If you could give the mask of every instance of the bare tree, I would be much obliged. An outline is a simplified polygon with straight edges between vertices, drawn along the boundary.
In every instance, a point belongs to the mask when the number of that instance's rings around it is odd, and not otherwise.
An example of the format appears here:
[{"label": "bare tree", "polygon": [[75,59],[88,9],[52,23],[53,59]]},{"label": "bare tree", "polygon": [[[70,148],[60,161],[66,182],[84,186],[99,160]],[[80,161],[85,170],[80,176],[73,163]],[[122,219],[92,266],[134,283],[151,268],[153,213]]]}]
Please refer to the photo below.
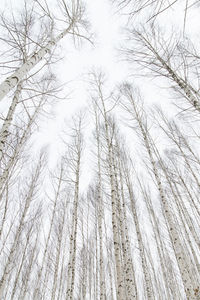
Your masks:
[{"label": "bare tree", "polygon": [[[32,219],[31,218],[31,212],[30,210],[31,204],[36,196],[40,177],[42,170],[42,165],[44,161],[45,160],[41,157],[30,178],[30,182],[27,185],[28,187],[25,193],[21,191],[23,199],[23,200],[20,206],[19,207],[19,219],[16,225],[16,228],[13,230],[14,234],[10,249],[6,250],[6,254],[8,250],[7,259],[6,257],[5,262],[3,265],[0,283],[0,294],[3,299],[3,297],[7,281],[11,271],[12,271],[16,252],[18,252],[19,243],[24,233],[24,229],[25,223]],[[14,286],[13,293],[15,292],[15,288]]]},{"label": "bare tree", "polygon": [[79,191],[81,157],[83,149],[83,138],[82,134],[83,126],[83,116],[81,113],[77,118],[73,120],[74,126],[72,129],[72,138],[73,136],[72,144],[68,144],[68,154],[67,163],[69,167],[71,175],[73,176],[71,180],[74,186],[74,190],[72,216],[72,226],[70,235],[69,258],[67,274],[67,284],[66,299],[73,299],[74,290],[75,274],[76,255],[77,251],[77,237],[78,215]]},{"label": "bare tree", "polygon": [[99,269],[100,276],[99,274],[100,280],[100,300],[106,299],[105,275],[104,265],[103,254],[103,238],[102,229],[103,225],[104,209],[103,204],[102,177],[102,171],[101,154],[101,150],[102,146],[100,140],[100,129],[99,114],[96,107],[94,105],[95,121],[95,125],[96,127],[95,132],[95,136],[97,143],[97,162],[98,170],[97,174],[98,178],[97,193],[98,197],[97,202],[98,225],[99,237],[99,257],[100,271]]},{"label": "bare tree", "polygon": [[[122,251],[126,249],[121,249],[121,241],[125,246],[125,229],[123,225],[122,217],[122,213],[120,200],[118,194],[118,184],[116,176],[115,166],[114,151],[114,142],[113,138],[115,133],[115,126],[112,119],[109,115],[109,108],[106,108],[105,100],[111,100],[111,96],[104,96],[103,91],[104,81],[104,77],[102,73],[98,74],[92,73],[93,79],[92,84],[95,92],[92,96],[93,100],[98,108],[102,116],[103,128],[103,132],[105,141],[107,156],[107,171],[109,175],[111,194],[112,220],[113,239],[116,269],[117,285],[117,299],[121,299],[125,297],[125,287],[127,287],[128,297],[132,298],[136,298],[136,291],[134,275],[131,271],[130,264],[131,266],[131,257],[126,258],[130,253]],[[126,278],[126,281],[124,281],[123,270],[126,271],[123,267],[123,260],[121,257],[121,253],[125,260],[125,268],[129,269],[129,274],[132,278]]]},{"label": "bare tree", "polygon": [[[15,70],[13,74],[6,78],[4,82],[1,83],[0,88],[0,100],[2,100],[4,96],[25,78],[33,67],[37,65],[40,61],[44,59],[47,54],[51,52],[52,48],[64,37],[68,34],[76,35],[80,37],[81,35],[78,28],[84,24],[83,17],[84,12],[83,7],[79,0],[75,0],[69,1],[72,3],[66,4],[65,0],[61,0],[60,5],[63,15],[62,21],[67,25],[64,30],[55,37],[54,38],[55,31],[54,20],[58,19],[49,9],[46,2],[42,3],[42,4],[36,1],[42,10],[41,13],[43,15],[50,21],[50,25],[51,30],[48,36],[44,36],[46,37],[40,43],[39,49],[34,50],[32,54],[27,57],[25,61],[22,61],[22,64]],[[4,24],[6,24],[6,20],[4,20]],[[30,38],[27,36],[25,37],[28,39]]]},{"label": "bare tree", "polygon": [[145,247],[144,242],[142,237],[141,226],[139,221],[138,214],[136,206],[136,198],[133,191],[133,184],[131,178],[131,171],[130,166],[132,163],[125,152],[126,151],[120,150],[124,152],[122,152],[119,159],[119,163],[121,164],[121,181],[123,177],[124,179],[124,183],[127,187],[130,200],[131,212],[132,210],[134,224],[135,226],[137,238],[140,254],[143,272],[145,280],[145,285],[146,295],[148,299],[153,299],[154,296],[153,291],[152,282],[149,269],[148,268],[147,259],[145,253]]},{"label": "bare tree", "polygon": [[178,264],[187,297],[192,299],[196,299],[196,295],[199,287],[198,283],[192,281],[191,278],[193,278],[193,274],[190,267],[190,260],[185,253],[182,240],[175,224],[176,224],[174,217],[172,215],[171,209],[168,203],[168,200],[165,194],[163,185],[161,181],[158,169],[156,163],[154,155],[154,151],[152,148],[153,142],[150,136],[147,123],[147,118],[143,109],[138,107],[136,95],[133,94],[133,90],[129,84],[125,84],[122,88],[122,92],[125,96],[129,103],[122,102],[123,106],[137,123],[140,134],[142,138],[148,154],[150,162],[152,166],[152,171],[155,177],[156,184],[159,192],[165,218],[166,218],[169,230],[171,240],[176,257],[177,263]]},{"label": "bare tree", "polygon": [[195,1],[181,0],[169,0],[171,1],[165,0],[161,0],[157,1],[151,0],[137,0],[133,2],[133,0],[119,0],[115,1],[111,0],[117,7],[119,9],[125,12],[129,17],[131,19],[135,18],[142,13],[146,18],[146,22],[153,21],[154,23],[156,19],[163,16],[165,12],[169,12],[170,10],[174,10],[174,9],[180,13],[182,12],[183,16],[183,31],[185,30],[188,11],[190,9],[196,7],[198,7],[198,1],[194,0]]},{"label": "bare tree", "polygon": [[123,52],[129,62],[136,62],[142,69],[146,69],[151,75],[164,77],[171,81],[172,85],[171,87],[179,96],[181,100],[185,98],[187,106],[185,107],[179,107],[178,102],[175,103],[182,111],[189,110],[200,113],[199,94],[199,89],[198,82],[195,84],[195,79],[196,67],[187,54],[186,56],[182,50],[183,48],[182,43],[177,41],[176,37],[172,35],[169,37],[163,33],[161,29],[157,25],[157,27],[152,24],[148,30],[143,26],[139,29],[132,29],[128,30],[128,41],[127,46],[124,47]]}]

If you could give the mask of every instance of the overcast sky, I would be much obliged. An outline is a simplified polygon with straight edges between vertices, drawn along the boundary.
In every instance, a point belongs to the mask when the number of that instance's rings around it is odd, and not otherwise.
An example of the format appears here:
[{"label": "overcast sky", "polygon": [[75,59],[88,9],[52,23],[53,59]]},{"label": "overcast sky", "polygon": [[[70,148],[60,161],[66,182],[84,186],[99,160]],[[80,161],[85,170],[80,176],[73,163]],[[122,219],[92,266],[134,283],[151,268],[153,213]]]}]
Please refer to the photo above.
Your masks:
[{"label": "overcast sky", "polygon": [[58,63],[57,67],[58,73],[58,79],[64,82],[69,82],[65,89],[70,91],[69,99],[62,101],[53,107],[54,112],[56,115],[54,119],[49,119],[40,132],[39,140],[43,143],[53,143],[52,148],[56,145],[55,141],[59,138],[63,124],[63,118],[70,119],[77,110],[88,105],[89,95],[88,90],[88,85],[86,80],[88,72],[93,68],[100,68],[106,73],[111,88],[118,82],[126,79],[128,75],[127,67],[124,63],[119,61],[119,56],[117,52],[117,48],[120,43],[120,39],[121,23],[118,15],[115,14],[113,9],[108,1],[104,0],[98,1],[87,0],[87,12],[89,21],[92,24],[91,29],[94,34],[94,40],[95,44],[93,45],[86,41],[84,41],[80,49],[75,49],[73,45],[71,45],[68,37],[67,36],[60,42],[61,52],[64,57],[62,61]]},{"label": "overcast sky", "polygon": [[[43,125],[37,138],[38,148],[43,144],[52,144],[52,148],[56,148],[56,141],[58,140],[63,124],[63,119],[66,118],[69,120],[76,110],[87,105],[89,96],[87,90],[87,85],[84,80],[87,73],[92,67],[101,68],[108,77],[111,89],[117,83],[124,80],[133,80],[136,82],[142,83],[141,87],[147,103],[162,103],[162,105],[167,105],[168,101],[163,100],[167,91],[157,88],[157,84],[149,79],[137,79],[129,76],[134,70],[130,70],[125,62],[122,62],[117,49],[122,42],[124,37],[122,34],[122,17],[116,13],[114,8],[109,0],[86,0],[87,13],[91,28],[95,35],[94,42],[94,46],[85,41],[80,49],[75,49],[67,36],[58,43],[61,48],[61,52],[64,57],[62,61],[57,63],[56,70],[58,78],[61,82],[69,82],[65,89],[66,93],[69,91],[70,95],[66,101],[62,101],[53,106],[52,111],[52,117],[54,112],[54,118],[49,118]],[[173,19],[174,27],[182,26],[184,15],[180,8],[180,14],[177,14],[177,10],[167,11],[168,17],[163,18],[166,24],[161,24],[167,27],[171,24]],[[186,25],[186,31],[196,37],[199,33],[199,26],[197,26],[198,18],[198,13],[193,10],[189,10],[190,22],[189,26]],[[23,4],[23,0],[1,0],[1,9],[6,8],[10,10],[11,5],[14,9],[19,9]],[[49,7],[53,7],[57,1],[54,0],[48,1]],[[173,13],[176,11],[176,15]]]}]

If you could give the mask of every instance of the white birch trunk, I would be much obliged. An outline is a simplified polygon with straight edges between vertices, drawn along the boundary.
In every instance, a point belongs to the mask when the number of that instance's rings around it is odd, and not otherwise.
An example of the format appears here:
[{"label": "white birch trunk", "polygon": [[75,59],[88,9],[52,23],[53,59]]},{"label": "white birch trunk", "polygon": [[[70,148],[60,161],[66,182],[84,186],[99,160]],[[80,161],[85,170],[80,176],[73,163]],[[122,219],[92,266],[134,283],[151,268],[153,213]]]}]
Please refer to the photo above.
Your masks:
[{"label": "white birch trunk", "polygon": [[144,124],[142,120],[138,109],[136,106],[131,90],[128,87],[128,90],[125,90],[127,96],[131,107],[127,108],[125,105],[125,108],[134,118],[137,122],[139,127],[140,133],[144,142],[149,158],[150,162],[152,166],[153,172],[160,197],[163,210],[163,213],[166,218],[172,245],[174,250],[177,262],[179,268],[187,299],[196,300],[196,293],[199,289],[199,286],[195,286],[191,279],[193,277],[190,271],[190,261],[184,254],[183,248],[180,237],[180,234],[175,226],[173,216],[166,197],[156,165],[153,155],[151,144],[150,136],[147,129]]},{"label": "white birch trunk", "polygon": [[54,203],[52,215],[50,223],[50,227],[48,233],[47,239],[45,245],[45,247],[42,259],[42,264],[39,269],[38,272],[37,277],[36,286],[34,290],[33,297],[34,299],[39,297],[39,292],[41,280],[46,259],[48,253],[48,249],[53,227],[56,211],[58,199],[60,192],[62,181],[63,172],[63,168],[61,166],[58,182],[58,184],[54,201]]},{"label": "white birch trunk", "polygon": [[73,210],[72,223],[72,227],[70,239],[70,243],[69,258],[67,276],[67,281],[66,300],[72,300],[73,298],[74,291],[75,277],[75,270],[77,247],[77,240],[78,218],[78,213],[79,191],[80,170],[81,158],[82,145],[81,128],[81,124],[82,120],[80,115],[79,117],[78,124],[78,129],[75,129],[75,139],[74,148],[72,147],[69,148],[72,149],[73,155],[76,157],[71,158],[73,161],[73,166],[74,164],[73,171],[75,176],[74,197]]},{"label": "white birch trunk", "polygon": [[21,94],[22,86],[22,82],[18,82],[20,83],[17,86],[17,90],[16,88],[15,94],[14,96],[5,120],[4,121],[2,127],[0,131],[0,161],[2,158],[3,154],[3,150],[6,140],[7,137],[9,133],[9,128],[11,124],[13,117],[15,109],[18,103],[20,94]]},{"label": "white birch trunk", "polygon": [[135,225],[136,232],[138,243],[141,260],[144,277],[145,281],[146,293],[147,299],[155,299],[154,296],[153,290],[151,277],[149,273],[147,262],[145,254],[144,248],[141,231],[140,229],[138,217],[135,204],[135,201],[131,184],[128,173],[125,177],[131,203],[131,208],[133,216],[134,225]]},{"label": "white birch trunk", "polygon": [[188,265],[188,259],[185,257],[178,231],[174,225],[173,217],[167,202],[160,178],[158,174],[155,162],[153,158],[150,146],[144,130],[141,126],[141,129],[146,147],[149,155],[150,161],[152,165],[153,171],[157,185],[160,195],[163,208],[164,214],[166,217],[168,223],[170,236],[175,253],[177,261],[182,278],[185,291],[187,298],[187,299],[196,300],[195,291],[196,288],[193,286],[193,282],[191,282],[192,274],[190,274],[190,262]]},{"label": "white birch trunk", "polygon": [[64,212],[62,217],[61,224],[57,225],[61,228],[59,228],[58,237],[58,245],[56,245],[56,251],[55,266],[54,275],[52,291],[51,300],[55,300],[56,298],[56,292],[58,283],[59,271],[60,260],[61,252],[62,241],[64,228],[65,216],[65,212]]},{"label": "white birch trunk", "polygon": [[104,300],[106,299],[105,282],[104,265],[103,254],[103,244],[102,225],[103,212],[102,197],[102,191],[101,164],[101,157],[100,144],[100,140],[99,133],[100,135],[99,128],[99,122],[96,110],[95,109],[95,113],[96,133],[97,146],[98,172],[98,185],[97,189],[98,197],[98,221],[99,241],[99,258],[100,272],[99,270],[100,276],[100,300]]},{"label": "white birch trunk", "polygon": [[30,238],[31,230],[28,233],[28,234],[24,250],[23,249],[23,253],[19,267],[19,268],[16,275],[13,288],[11,296],[11,300],[13,300],[16,292],[17,286],[17,284],[19,280],[23,265],[25,261],[26,254],[27,248],[28,247]]},{"label": "white birch trunk", "polygon": [[[112,258],[109,251],[108,246],[107,247],[107,255],[108,259],[107,264],[109,279],[110,285],[110,299],[112,300],[116,299],[114,297],[113,280],[111,270],[111,264]],[[105,235],[106,245],[108,245],[108,239],[107,228],[105,220],[105,218],[103,219],[104,225]]]},{"label": "white birch trunk", "polygon": [[109,124],[108,124],[106,112],[105,107],[103,101],[102,101],[104,112],[105,129],[107,146],[108,150],[108,157],[109,171],[111,190],[111,197],[112,217],[113,239],[114,246],[115,262],[116,267],[117,283],[117,290],[116,288],[117,296],[117,300],[125,299],[125,293],[124,280],[122,271],[122,267],[120,253],[120,242],[118,232],[119,225],[117,221],[117,199],[115,181],[113,167],[113,161],[114,159],[112,153],[111,143],[109,137],[109,129],[108,131]]},{"label": "white birch trunk", "polygon": [[140,185],[142,190],[142,193],[144,197],[147,207],[149,213],[150,219],[156,242],[156,245],[161,266],[163,276],[164,280],[164,284],[166,293],[167,299],[170,299],[172,297],[176,298],[177,294],[176,291],[178,291],[178,286],[175,286],[173,280],[172,276],[170,276],[171,274],[172,273],[167,270],[170,268],[170,265],[167,261],[166,263],[165,247],[161,238],[161,234],[158,222],[157,221],[150,196],[148,195],[146,190],[142,187],[141,183],[139,182]]},{"label": "white birch trunk", "polygon": [[10,268],[14,258],[14,254],[22,232],[24,224],[25,218],[29,209],[32,198],[36,184],[38,177],[41,165],[39,163],[36,169],[36,170],[29,188],[27,196],[26,196],[24,208],[20,219],[19,225],[18,225],[14,240],[7,259],[6,262],[1,279],[0,280],[0,299],[3,299],[3,295],[6,281],[10,273]]},{"label": "white birch trunk", "polygon": [[0,198],[1,196],[1,195],[4,191],[5,187],[5,183],[8,181],[10,174],[12,171],[17,162],[18,157],[23,147],[27,140],[29,133],[30,135],[31,128],[39,112],[40,108],[40,106],[37,106],[35,110],[32,116],[31,116],[26,128],[25,129],[18,143],[15,148],[14,154],[13,155],[8,161],[5,168],[2,173],[0,177],[0,193],[1,191]]},{"label": "white birch trunk", "polygon": [[[134,271],[132,259],[128,232],[126,214],[125,206],[125,202],[123,196],[123,190],[122,177],[120,172],[120,168],[118,165],[120,176],[121,189],[122,203],[122,208],[121,206],[121,202],[119,192],[117,173],[116,160],[113,161],[113,166],[115,177],[115,186],[117,193],[117,207],[119,216],[119,223],[121,239],[122,247],[122,255],[124,258],[124,268],[125,276],[124,274],[125,279],[126,293],[126,298],[127,300],[136,299],[137,297],[137,293],[135,281]],[[115,156],[113,152],[113,158],[117,155],[115,152]]]},{"label": "white birch trunk", "polygon": [[[74,227],[73,236],[73,247],[71,263],[70,270],[71,268],[71,282],[69,290],[68,288],[67,300],[69,299],[72,300],[73,298],[74,287],[75,277],[75,271],[76,253],[76,247],[77,233],[78,215],[78,209],[79,191],[79,183],[80,165],[80,155],[79,157],[78,156],[77,166],[76,181],[74,201],[73,221],[73,229]],[[79,152],[79,156],[80,154]],[[69,294],[69,298],[68,296]]]},{"label": "white birch trunk", "polygon": [[33,269],[35,264],[37,263],[36,258],[37,258],[36,249],[38,245],[39,232],[38,230],[37,234],[33,248],[31,252],[28,266],[25,273],[23,277],[23,286],[20,292],[19,299],[25,300],[27,298],[26,295],[28,292],[28,284],[30,283],[30,279],[32,272]]},{"label": "white birch trunk", "polygon": [[0,84],[0,101],[18,84],[19,84],[32,68],[36,65],[44,58],[46,54],[50,52],[53,47],[69,32],[73,25],[71,22],[70,26],[61,33],[55,38],[48,42],[46,46],[41,48],[38,52],[35,53],[20,67],[10,76],[6,78],[4,82]]},{"label": "white birch trunk", "polygon": [[115,176],[113,168],[113,163],[114,159],[112,151],[112,141],[109,136],[109,125],[108,118],[105,106],[104,99],[102,92],[101,85],[101,75],[97,78],[95,74],[94,77],[97,90],[98,96],[100,99],[102,105],[102,109],[99,110],[102,114],[103,119],[105,127],[105,136],[107,149],[108,165],[109,175],[110,179],[111,197],[112,219],[113,240],[114,248],[115,262],[117,282],[116,290],[116,294],[117,300],[120,300],[125,299],[125,293],[124,278],[122,270],[122,265],[120,251],[121,246],[120,243],[119,232],[118,234],[119,227],[117,215],[118,215],[117,210],[117,193],[115,183]]},{"label": "white birch trunk", "polygon": [[161,68],[165,69],[168,73],[170,77],[179,87],[183,92],[184,93],[186,98],[190,104],[194,107],[194,109],[200,112],[200,101],[198,91],[197,91],[188,83],[187,79],[185,80],[180,77],[176,72],[176,71],[171,68],[170,64],[163,59],[160,55],[157,50],[150,42],[145,36],[138,32],[137,33],[137,34],[139,38],[145,45],[149,51],[151,51],[153,56],[159,61],[161,65],[160,68]]}]

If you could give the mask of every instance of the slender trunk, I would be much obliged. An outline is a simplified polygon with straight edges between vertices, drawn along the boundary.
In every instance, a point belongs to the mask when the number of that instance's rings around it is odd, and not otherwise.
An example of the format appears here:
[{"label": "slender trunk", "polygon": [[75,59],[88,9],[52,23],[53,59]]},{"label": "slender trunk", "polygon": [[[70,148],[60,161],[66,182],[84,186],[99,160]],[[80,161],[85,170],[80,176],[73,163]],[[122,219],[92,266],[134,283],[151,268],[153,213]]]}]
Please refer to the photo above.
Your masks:
[{"label": "slender trunk", "polygon": [[6,142],[6,139],[9,133],[9,128],[11,124],[16,107],[19,101],[19,97],[21,93],[22,87],[22,82],[19,82],[16,89],[15,94],[13,98],[12,102],[9,108],[8,112],[1,129],[0,132],[0,160],[2,159],[3,153],[3,149]]},{"label": "slender trunk", "polygon": [[17,230],[15,236],[14,241],[10,250],[3,272],[2,276],[0,280],[0,298],[3,298],[4,287],[9,274],[10,274],[10,268],[14,258],[14,254],[18,244],[23,228],[25,219],[29,209],[32,198],[36,184],[38,177],[41,165],[40,166],[40,162],[37,167],[31,183],[29,189],[28,194],[25,200],[25,204],[24,207]]},{"label": "slender trunk", "polygon": [[190,262],[186,256],[184,255],[183,246],[181,242],[180,235],[175,225],[172,213],[166,197],[156,164],[153,155],[153,151],[151,145],[152,141],[148,131],[144,124],[148,121],[146,119],[143,121],[137,108],[132,94],[128,90],[128,98],[131,105],[133,112],[129,109],[129,113],[133,114],[134,119],[137,121],[139,129],[140,134],[144,143],[146,150],[147,151],[152,168],[152,170],[156,183],[159,193],[164,215],[167,221],[170,236],[172,245],[174,250],[177,262],[179,268],[183,283],[186,295],[188,299],[195,300],[196,298],[196,292],[200,288],[194,284],[191,279],[193,276],[190,271]]},{"label": "slender trunk", "polygon": [[57,299],[56,296],[56,292],[58,283],[58,279],[59,273],[58,273],[60,262],[61,249],[63,234],[65,218],[65,213],[63,213],[62,220],[61,219],[61,224],[57,225],[61,228],[59,228],[58,237],[58,245],[56,246],[57,250],[55,261],[55,266],[54,275],[52,291],[51,300]]},{"label": "slender trunk", "polygon": [[47,239],[45,245],[45,247],[42,259],[42,264],[40,268],[39,269],[37,276],[36,286],[34,290],[33,297],[34,299],[39,297],[38,295],[40,287],[41,278],[42,278],[43,271],[45,264],[46,257],[48,253],[49,244],[52,232],[53,225],[56,212],[57,204],[58,199],[61,187],[63,172],[63,168],[61,167],[59,176],[58,185],[54,201],[54,203],[52,215],[50,223],[50,227],[48,233]]},{"label": "slender trunk", "polygon": [[108,164],[110,181],[111,193],[112,220],[113,238],[114,247],[115,261],[117,280],[117,287],[116,292],[117,300],[125,299],[125,291],[123,274],[120,253],[120,241],[118,231],[119,228],[117,218],[117,198],[115,182],[115,178],[113,168],[113,163],[114,159],[113,154],[111,141],[109,137],[109,125],[103,97],[100,89],[99,91],[103,109],[103,115],[105,127],[106,142],[107,146],[108,156]]},{"label": "slender trunk", "polygon": [[175,285],[173,280],[173,276],[170,275],[174,272],[172,272],[171,263],[171,261],[167,260],[166,253],[168,250],[166,249],[166,245],[164,244],[161,236],[161,232],[159,224],[154,211],[153,204],[151,200],[151,198],[147,192],[144,187],[143,188],[140,182],[139,182],[147,207],[149,214],[156,243],[156,246],[158,254],[161,267],[162,273],[164,280],[164,286],[166,294],[166,299],[172,299],[170,298],[176,299],[179,285]]},{"label": "slender trunk", "polygon": [[184,254],[181,241],[177,230],[173,220],[172,214],[168,205],[163,188],[156,166],[151,150],[150,146],[143,128],[141,126],[141,129],[149,157],[152,165],[153,171],[159,192],[163,208],[164,214],[166,217],[168,223],[171,240],[175,253],[177,261],[182,278],[186,294],[188,299],[196,299],[196,296],[194,290],[198,288],[194,286],[193,287],[193,282],[191,282],[192,274],[190,274],[190,268],[188,264],[188,260],[184,255]]},{"label": "slender trunk", "polygon": [[77,140],[76,149],[75,149],[77,157],[75,160],[76,167],[75,174],[75,182],[74,201],[73,208],[72,223],[72,227],[70,239],[69,261],[68,266],[67,279],[67,283],[66,300],[72,300],[74,291],[75,275],[76,254],[77,252],[76,247],[77,249],[77,233],[78,217],[78,213],[79,191],[79,184],[81,156],[81,137],[80,126],[79,129],[77,133]]},{"label": "slender trunk", "polygon": [[19,83],[23,80],[23,78],[27,75],[29,71],[43,59],[47,53],[49,53],[54,46],[65,36],[67,35],[67,34],[73,26],[73,22],[72,22],[67,29],[66,29],[55,38],[48,42],[46,46],[41,48],[38,52],[35,53],[20,67],[10,76],[6,78],[4,82],[0,84],[0,101]]},{"label": "slender trunk", "polygon": [[142,266],[145,282],[146,291],[147,299],[154,299],[154,295],[153,290],[151,277],[149,272],[146,258],[144,248],[141,231],[140,229],[139,222],[136,209],[135,201],[131,184],[127,174],[125,177],[127,181],[127,185],[130,199],[131,203],[131,208],[133,216],[134,225],[135,225],[136,232],[138,243],[140,254]]},{"label": "slender trunk", "polygon": [[19,268],[16,275],[13,288],[11,296],[11,300],[13,300],[16,292],[17,286],[19,279],[22,269],[23,265],[25,261],[26,252],[28,247],[31,233],[31,228],[28,233],[25,246],[19,267]]},{"label": "slender trunk", "polygon": [[0,176],[0,193],[1,191],[0,198],[1,200],[1,198],[5,189],[6,183],[9,179],[9,176],[11,176],[15,166],[17,163],[18,158],[23,147],[27,140],[28,136],[29,135],[33,124],[39,112],[41,106],[39,105],[35,110],[30,118],[30,119],[25,129],[16,146],[13,154],[9,159],[7,163],[5,168]]},{"label": "slender trunk", "polygon": [[25,300],[26,299],[27,299],[26,295],[28,292],[28,284],[30,283],[30,279],[32,272],[32,271],[34,267],[37,263],[36,258],[37,260],[36,248],[37,250],[39,234],[39,230],[38,229],[37,234],[33,248],[31,252],[30,259],[28,265],[28,266],[23,277],[23,287],[20,292],[19,299]]},{"label": "slender trunk", "polygon": [[98,199],[97,204],[98,202],[98,221],[99,241],[99,259],[100,271],[99,269],[100,277],[100,300],[106,300],[105,281],[104,267],[103,252],[103,244],[102,225],[102,219],[104,214],[103,210],[102,199],[102,182],[101,173],[102,175],[101,166],[101,160],[100,143],[100,139],[99,134],[100,136],[99,127],[99,122],[96,110],[95,113],[96,133],[97,146],[97,150],[98,168],[98,188],[97,186]]},{"label": "slender trunk", "polygon": [[[124,259],[125,284],[126,288],[126,294],[127,292],[126,298],[127,300],[136,299],[137,295],[136,286],[135,282],[134,269],[131,254],[130,244],[128,232],[126,214],[124,197],[123,190],[122,175],[121,173],[120,166],[118,166],[119,170],[119,174],[121,187],[121,191],[122,205],[121,204],[119,192],[118,180],[117,175],[116,159],[113,163],[113,165],[115,177],[117,196],[117,205],[119,217],[119,223],[122,248],[122,255]],[[113,156],[114,158],[114,154],[113,152]]]}]

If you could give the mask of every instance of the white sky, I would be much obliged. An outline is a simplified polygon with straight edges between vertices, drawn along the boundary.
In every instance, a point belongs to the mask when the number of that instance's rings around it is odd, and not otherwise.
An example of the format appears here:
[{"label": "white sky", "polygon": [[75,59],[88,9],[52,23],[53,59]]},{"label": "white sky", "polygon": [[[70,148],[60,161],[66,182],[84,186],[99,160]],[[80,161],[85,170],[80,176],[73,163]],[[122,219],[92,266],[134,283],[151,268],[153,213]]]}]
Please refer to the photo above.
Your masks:
[{"label": "white sky", "polygon": [[[86,0],[86,9],[89,21],[92,25],[91,29],[94,34],[94,40],[95,44],[93,47],[89,42],[85,41],[80,49],[75,49],[68,36],[59,42],[58,47],[61,47],[61,52],[64,59],[56,65],[56,72],[61,83],[62,82],[70,82],[65,89],[66,94],[70,93],[70,98],[55,105],[54,104],[52,113],[55,113],[55,118],[51,118],[45,121],[39,135],[37,138],[37,148],[46,143],[55,144],[55,140],[57,139],[63,125],[63,118],[70,118],[77,109],[87,105],[88,95],[86,91],[86,84],[83,80],[90,69],[94,67],[101,68],[105,72],[109,79],[111,85],[117,81],[120,81],[126,77],[127,77],[127,70],[124,64],[118,62],[117,53],[115,48],[119,44],[120,34],[119,36],[120,29],[119,16],[115,15],[109,1],[105,0]],[[1,0],[1,5],[0,10],[8,12],[13,8],[13,11],[20,10],[23,6],[24,0]],[[55,7],[56,0],[48,1],[49,8]]]},{"label": "white sky", "polygon": [[82,107],[87,106],[89,98],[89,94],[87,91],[88,86],[85,80],[88,72],[92,68],[100,68],[105,72],[109,79],[110,86],[127,78],[128,74],[127,69],[124,63],[118,61],[116,48],[119,44],[120,40],[120,36],[119,34],[121,29],[119,21],[119,17],[115,15],[109,2],[105,0],[98,1],[87,0],[87,11],[89,20],[92,25],[92,30],[95,34],[95,44],[93,47],[89,42],[85,41],[80,49],[75,49],[73,45],[70,45],[67,35],[60,43],[62,49],[61,53],[65,56],[63,60],[57,64],[58,74],[59,79],[64,82],[70,82],[68,87],[70,91],[74,91],[70,95],[70,99],[66,101],[62,101],[53,107],[54,112],[56,115],[56,121],[52,119],[48,120],[41,131],[39,138],[42,143],[53,143],[52,148],[57,147],[55,142],[59,137],[63,124],[63,119],[65,118],[70,119],[74,112],[75,112]]},{"label": "white sky", "polygon": [[[52,115],[55,114],[55,116],[46,120],[37,136],[37,148],[44,144],[51,144],[53,151],[56,151],[57,144],[62,127],[64,118],[70,119],[74,112],[81,107],[87,105],[88,95],[86,88],[87,86],[83,79],[89,70],[93,67],[101,68],[105,72],[109,79],[109,83],[111,87],[118,82],[129,79],[130,71],[126,63],[120,62],[116,49],[124,38],[121,32],[122,19],[119,15],[114,13],[114,9],[111,5],[111,1],[107,0],[85,0],[89,20],[92,25],[92,30],[95,34],[95,44],[93,47],[89,42],[84,42],[81,49],[74,49],[67,36],[59,42],[64,59],[56,65],[56,70],[58,75],[58,79],[62,82],[70,82],[66,89],[66,93],[71,90],[70,98],[65,101],[61,101],[53,106]],[[166,95],[167,92],[158,88],[151,80],[142,78],[133,81],[140,82],[146,103],[162,103],[163,106],[170,102]],[[197,26],[198,18],[198,13],[195,13],[194,10],[188,10],[188,18],[190,18],[190,24],[186,27],[188,32],[193,34],[193,36],[197,36],[199,31]],[[163,17],[167,27],[173,19],[174,26],[182,26],[183,22],[183,15],[180,9],[180,14],[177,15],[177,10],[171,10],[169,18]],[[11,6],[19,9],[23,4],[23,0],[1,0],[1,6],[10,9]],[[55,0],[48,1],[49,7],[57,1]]]}]

